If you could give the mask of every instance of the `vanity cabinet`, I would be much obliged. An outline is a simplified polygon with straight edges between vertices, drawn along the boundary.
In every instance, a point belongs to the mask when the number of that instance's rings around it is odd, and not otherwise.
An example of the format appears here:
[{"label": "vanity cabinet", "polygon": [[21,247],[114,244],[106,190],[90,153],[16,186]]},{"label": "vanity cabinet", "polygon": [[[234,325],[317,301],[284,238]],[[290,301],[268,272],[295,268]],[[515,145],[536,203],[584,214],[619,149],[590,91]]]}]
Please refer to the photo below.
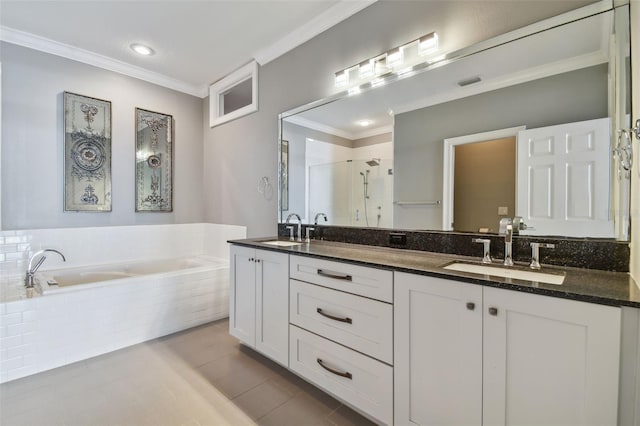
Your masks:
[{"label": "vanity cabinet", "polygon": [[395,273],[394,325],[395,333],[395,424],[484,425],[554,424],[571,425],[615,425],[617,418],[618,380],[620,345],[620,308],[612,307],[475,285],[419,275]]},{"label": "vanity cabinet", "polygon": [[393,424],[393,307],[392,303],[393,285],[393,271],[307,257],[292,255],[290,259],[290,368],[296,373],[383,424]]},{"label": "vanity cabinet", "polygon": [[289,341],[288,330],[288,295],[289,255],[284,253],[232,245],[230,249],[231,256],[230,267],[230,319],[229,324],[230,334],[282,365],[288,366]]}]

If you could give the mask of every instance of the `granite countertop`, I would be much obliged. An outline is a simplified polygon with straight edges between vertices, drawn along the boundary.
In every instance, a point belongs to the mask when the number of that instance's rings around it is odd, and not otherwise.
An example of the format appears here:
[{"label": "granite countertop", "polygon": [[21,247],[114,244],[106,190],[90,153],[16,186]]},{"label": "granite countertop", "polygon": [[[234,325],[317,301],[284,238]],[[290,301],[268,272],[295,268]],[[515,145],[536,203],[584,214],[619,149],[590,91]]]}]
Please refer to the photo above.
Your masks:
[{"label": "granite countertop", "polygon": [[[501,288],[581,301],[616,306],[627,306],[640,308],[640,288],[631,278],[629,273],[551,266],[544,265],[540,272],[555,274],[566,274],[563,285],[556,285],[449,270],[442,268],[454,261],[461,261],[481,264],[478,258],[428,252],[315,240],[295,246],[285,247],[264,244],[265,241],[274,241],[278,237],[228,241],[233,244],[299,255],[335,260],[404,272],[413,273]],[[527,264],[516,263],[515,269],[529,270]],[[494,266],[501,265],[495,261]]]}]

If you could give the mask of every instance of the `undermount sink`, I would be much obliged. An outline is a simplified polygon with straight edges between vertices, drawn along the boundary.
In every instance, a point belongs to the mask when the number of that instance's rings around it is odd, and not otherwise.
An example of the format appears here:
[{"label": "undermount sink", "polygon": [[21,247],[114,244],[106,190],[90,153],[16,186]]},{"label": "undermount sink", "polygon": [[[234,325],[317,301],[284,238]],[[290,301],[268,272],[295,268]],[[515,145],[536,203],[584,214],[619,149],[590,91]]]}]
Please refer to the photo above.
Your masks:
[{"label": "undermount sink", "polygon": [[515,279],[549,284],[560,285],[563,283],[565,277],[564,275],[541,272],[520,270],[504,267],[466,263],[462,262],[454,262],[444,267],[444,269],[469,273]]},{"label": "undermount sink", "polygon": [[272,241],[263,241],[260,243],[264,244],[282,247],[288,247],[295,246],[303,244],[304,243],[292,241],[274,240],[270,240]]}]

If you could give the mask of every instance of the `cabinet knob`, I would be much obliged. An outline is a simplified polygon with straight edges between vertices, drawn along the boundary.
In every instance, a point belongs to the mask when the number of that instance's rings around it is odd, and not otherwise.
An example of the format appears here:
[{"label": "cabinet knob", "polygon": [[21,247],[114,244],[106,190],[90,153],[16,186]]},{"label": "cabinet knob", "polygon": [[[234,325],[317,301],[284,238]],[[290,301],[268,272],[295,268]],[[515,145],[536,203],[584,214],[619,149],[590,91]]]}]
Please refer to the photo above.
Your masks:
[{"label": "cabinet knob", "polygon": [[249,261],[252,262],[254,261],[254,258],[249,258]]},{"label": "cabinet knob", "polygon": [[472,310],[472,312],[475,308],[475,303],[471,302],[467,302],[469,303],[466,303],[466,307],[468,310]]},{"label": "cabinet knob", "polygon": [[255,259],[256,262],[259,263],[262,261],[259,259]]},{"label": "cabinet knob", "polygon": [[495,316],[499,315],[498,314],[498,309],[495,307],[489,307],[488,311],[490,315]]}]

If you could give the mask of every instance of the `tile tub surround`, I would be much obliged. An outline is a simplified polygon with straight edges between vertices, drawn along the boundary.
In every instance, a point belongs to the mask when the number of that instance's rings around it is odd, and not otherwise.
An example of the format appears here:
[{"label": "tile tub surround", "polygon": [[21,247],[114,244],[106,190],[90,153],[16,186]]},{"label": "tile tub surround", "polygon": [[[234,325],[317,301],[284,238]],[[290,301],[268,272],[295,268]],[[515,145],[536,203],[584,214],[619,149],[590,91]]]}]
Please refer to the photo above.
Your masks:
[{"label": "tile tub surround", "polygon": [[60,229],[51,230],[7,231],[2,233],[3,243],[0,247],[23,245],[21,251],[4,251],[5,259],[1,264],[0,291],[5,302],[0,304],[0,383],[63,365],[217,319],[228,316],[228,267],[220,268],[186,270],[178,274],[173,273],[143,276],[115,282],[103,287],[28,298],[22,282],[29,255],[43,247],[56,247],[67,256],[68,262],[64,263],[53,256],[49,257],[43,266],[50,261],[49,270],[63,267],[110,263],[132,258],[139,259],[144,255],[157,258],[171,256],[181,257],[205,255],[228,259],[228,246],[225,241],[230,235],[245,236],[247,231],[242,227],[206,224]]},{"label": "tile tub surround", "polygon": [[[504,259],[504,237],[493,234],[463,233],[444,231],[418,231],[326,226],[318,225],[316,235],[320,232],[323,240],[347,243],[414,250],[482,258],[482,244],[471,243],[473,238],[487,238],[491,240],[491,254],[494,259]],[[556,244],[555,249],[540,249],[540,262],[543,264],[621,272],[629,272],[630,247],[628,242],[602,239],[546,237],[522,236],[516,234],[513,238],[513,261],[529,262],[531,258],[530,242],[547,242]],[[407,244],[403,246],[389,244],[389,233],[406,234]],[[284,223],[278,223],[278,237],[288,238],[289,232]]]},{"label": "tile tub surround", "polygon": [[[566,274],[563,285],[546,284],[492,276],[483,276],[466,272],[447,270],[442,267],[454,261],[479,262],[479,257],[471,258],[448,254],[343,243],[327,241],[313,241],[290,247],[278,247],[261,243],[269,240],[269,237],[234,241],[233,243],[250,247],[285,252],[291,254],[322,258],[388,269],[396,271],[420,274],[483,285],[587,302],[616,306],[627,306],[640,308],[640,289],[627,273],[551,266],[543,266],[542,272],[561,272]],[[528,269],[526,264],[521,264],[517,267]]]},{"label": "tile tub surround", "polygon": [[44,270],[129,262],[139,260],[189,257],[200,255],[206,255],[227,259],[229,255],[226,239],[246,237],[246,228],[241,226],[201,223],[190,224],[96,227],[43,229],[8,231],[0,231],[0,274],[3,280],[24,275],[30,255],[43,248],[54,248],[60,250],[68,259],[65,263],[56,255],[50,255],[40,269]]}]

